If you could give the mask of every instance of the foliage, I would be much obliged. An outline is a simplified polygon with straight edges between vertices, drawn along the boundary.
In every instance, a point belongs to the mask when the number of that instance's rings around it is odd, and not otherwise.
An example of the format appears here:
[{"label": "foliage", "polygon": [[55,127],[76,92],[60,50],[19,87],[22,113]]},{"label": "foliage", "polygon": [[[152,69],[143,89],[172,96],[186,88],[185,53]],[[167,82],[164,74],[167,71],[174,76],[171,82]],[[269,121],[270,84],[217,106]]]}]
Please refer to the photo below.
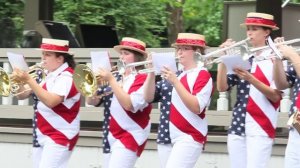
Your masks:
[{"label": "foliage", "polygon": [[58,21],[64,21],[70,24],[70,27],[74,30],[77,24],[81,23],[90,24],[96,24],[113,25],[116,27],[119,37],[129,36],[137,38],[142,40],[146,42],[148,46],[155,47],[159,47],[160,40],[164,39],[159,34],[165,30],[166,24],[166,13],[163,6],[159,3],[156,3],[160,0],[128,0],[126,1],[122,0],[106,1],[84,0],[56,0],[55,6],[55,10],[54,19]]},{"label": "foliage", "polygon": [[199,33],[205,35],[206,39],[206,40],[210,46],[217,46],[221,41],[221,29],[222,23],[223,5],[223,1],[221,0],[186,0],[186,2],[184,5],[184,14],[183,12],[184,18],[184,24],[186,31]]},{"label": "foliage", "polygon": [[2,31],[0,35],[0,47],[16,47],[16,44],[20,44],[21,39],[24,25],[23,12],[24,6],[24,2],[20,0],[4,0],[0,1],[0,23],[1,21],[0,30]]}]

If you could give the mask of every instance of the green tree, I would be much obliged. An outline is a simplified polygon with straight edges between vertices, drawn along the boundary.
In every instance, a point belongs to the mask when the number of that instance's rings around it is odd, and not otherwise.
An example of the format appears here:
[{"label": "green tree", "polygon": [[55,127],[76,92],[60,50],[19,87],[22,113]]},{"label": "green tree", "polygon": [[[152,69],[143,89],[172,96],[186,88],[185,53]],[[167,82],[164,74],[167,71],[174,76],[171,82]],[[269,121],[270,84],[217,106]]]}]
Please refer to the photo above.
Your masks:
[{"label": "green tree", "polygon": [[218,46],[221,42],[221,29],[222,23],[223,5],[223,1],[221,0],[186,0],[186,2],[183,7],[184,25],[186,31],[189,32],[194,32],[202,34],[206,36],[206,40],[209,46]]},{"label": "green tree", "polygon": [[138,38],[146,42],[148,46],[155,47],[160,47],[160,41],[165,38],[159,35],[159,34],[165,30],[166,26],[166,12],[164,8],[159,2],[159,0],[128,0],[126,1],[122,0],[106,1],[84,0],[58,0],[55,1],[54,16],[54,20],[67,22],[73,30],[76,25],[80,23],[91,24],[96,24],[113,25],[116,27],[119,37],[129,36]]},{"label": "green tree", "polygon": [[0,34],[0,47],[4,47],[8,48],[17,47],[20,42],[22,38],[23,27],[24,25],[23,14],[24,2],[20,0],[4,0],[0,1],[0,30],[2,31]]}]

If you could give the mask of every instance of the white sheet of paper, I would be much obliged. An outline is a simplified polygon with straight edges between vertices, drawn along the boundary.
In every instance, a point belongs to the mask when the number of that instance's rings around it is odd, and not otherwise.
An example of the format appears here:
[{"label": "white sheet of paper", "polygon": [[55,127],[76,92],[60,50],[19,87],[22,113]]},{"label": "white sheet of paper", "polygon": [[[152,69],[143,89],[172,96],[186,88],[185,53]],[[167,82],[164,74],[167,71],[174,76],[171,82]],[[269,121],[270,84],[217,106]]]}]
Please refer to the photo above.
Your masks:
[{"label": "white sheet of paper", "polygon": [[241,56],[237,55],[228,55],[224,56],[220,57],[220,58],[225,65],[227,69],[227,73],[229,74],[233,74],[236,73],[232,70],[235,68],[241,68],[245,70],[249,70],[251,67],[250,62],[247,60],[243,60]]},{"label": "white sheet of paper", "polygon": [[93,72],[96,72],[100,69],[98,68],[102,68],[106,70],[111,71],[111,66],[110,59],[108,51],[92,51],[90,52],[91,58],[92,68]]},{"label": "white sheet of paper", "polygon": [[10,64],[11,64],[12,68],[17,68],[24,71],[28,71],[29,68],[27,64],[23,55],[21,54],[14,53],[10,52],[7,52],[7,56]]},{"label": "white sheet of paper", "polygon": [[155,74],[159,74],[161,73],[161,69],[165,66],[169,68],[175,73],[177,70],[176,62],[175,57],[175,53],[173,52],[166,52],[158,53],[152,52],[152,61],[153,67],[155,70]]}]

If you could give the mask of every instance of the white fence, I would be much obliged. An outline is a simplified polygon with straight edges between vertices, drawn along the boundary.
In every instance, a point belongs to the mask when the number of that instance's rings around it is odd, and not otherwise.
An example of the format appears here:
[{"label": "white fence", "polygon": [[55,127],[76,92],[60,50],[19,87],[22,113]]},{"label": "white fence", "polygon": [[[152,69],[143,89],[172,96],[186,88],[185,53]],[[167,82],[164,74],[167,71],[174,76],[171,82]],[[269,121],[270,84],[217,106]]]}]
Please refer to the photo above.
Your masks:
[{"label": "white fence", "polygon": [[[0,97],[1,102],[0,109],[0,161],[1,167],[31,167],[31,146],[32,136],[31,119],[33,115],[32,104],[31,100],[16,100],[13,96],[7,97]],[[207,117],[210,128],[208,138],[208,143],[206,144],[205,151],[199,160],[196,166],[207,167],[205,168],[229,167],[226,144],[226,129],[230,124],[231,118],[230,103],[235,97],[234,93],[221,92],[215,101],[216,105],[209,107],[207,113]],[[90,107],[85,105],[84,100],[80,111],[82,124],[83,128],[81,129],[79,141],[73,156],[71,160],[70,167],[79,168],[87,167],[88,168],[101,168],[101,154],[102,136],[100,126],[103,119],[102,108]],[[269,167],[283,167],[283,160],[284,152],[287,140],[287,134],[286,123],[288,118],[287,113],[289,109],[290,101],[289,93],[287,89],[281,103],[281,111],[279,115],[278,124],[280,136],[276,138],[273,150],[272,157]],[[156,137],[155,127],[159,121],[159,110],[154,108],[151,114],[151,118],[153,129],[146,145],[146,150],[138,162],[136,167],[142,168],[155,167],[159,166],[156,150],[156,145],[155,141]],[[16,53],[24,54],[25,58],[28,63],[33,64],[40,61],[40,51],[33,49],[0,49],[0,65],[8,72],[12,71],[7,59],[6,52],[8,51]],[[112,60],[115,63],[117,59],[117,53],[111,49],[72,49],[75,54],[75,59],[77,63],[90,63],[90,51],[110,51]],[[150,51],[163,52],[169,52],[174,50],[172,48],[160,49],[150,49]]]}]

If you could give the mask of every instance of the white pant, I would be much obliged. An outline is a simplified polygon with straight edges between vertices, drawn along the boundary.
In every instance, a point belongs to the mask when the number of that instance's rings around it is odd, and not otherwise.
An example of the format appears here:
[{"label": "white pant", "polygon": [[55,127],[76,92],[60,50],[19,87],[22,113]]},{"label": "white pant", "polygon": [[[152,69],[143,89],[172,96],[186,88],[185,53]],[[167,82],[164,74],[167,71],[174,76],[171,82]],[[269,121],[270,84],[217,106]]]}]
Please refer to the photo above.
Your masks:
[{"label": "white pant", "polygon": [[248,136],[244,137],[236,135],[230,134],[229,133],[227,142],[228,144],[228,149],[231,166],[231,168],[266,168],[268,162],[271,156],[273,141],[271,138],[263,136]]},{"label": "white pant", "polygon": [[67,168],[67,165],[72,152],[70,151],[69,151],[68,147],[57,144],[50,139],[49,139],[40,147],[34,147],[33,150],[33,167],[36,168]]},{"label": "white pant", "polygon": [[103,159],[102,163],[103,161],[102,168],[109,168],[109,162],[111,154],[112,153],[103,153]]},{"label": "white pant", "polygon": [[289,137],[285,153],[285,168],[300,168],[300,136],[298,132],[294,129],[291,129],[289,133]]},{"label": "white pant", "polygon": [[137,153],[130,150],[126,148],[125,147],[120,141],[116,141],[111,147],[111,153],[109,163],[109,168],[133,168],[138,157],[137,158]]},{"label": "white pant", "polygon": [[157,148],[160,162],[160,166],[161,168],[165,168],[169,157],[172,150],[172,145],[170,144],[157,144]]},{"label": "white pant", "polygon": [[172,150],[169,157],[166,167],[167,168],[193,168],[197,161],[199,157],[202,152],[203,148],[203,144],[194,141],[192,137],[188,135],[176,139],[176,140],[173,145]]}]

